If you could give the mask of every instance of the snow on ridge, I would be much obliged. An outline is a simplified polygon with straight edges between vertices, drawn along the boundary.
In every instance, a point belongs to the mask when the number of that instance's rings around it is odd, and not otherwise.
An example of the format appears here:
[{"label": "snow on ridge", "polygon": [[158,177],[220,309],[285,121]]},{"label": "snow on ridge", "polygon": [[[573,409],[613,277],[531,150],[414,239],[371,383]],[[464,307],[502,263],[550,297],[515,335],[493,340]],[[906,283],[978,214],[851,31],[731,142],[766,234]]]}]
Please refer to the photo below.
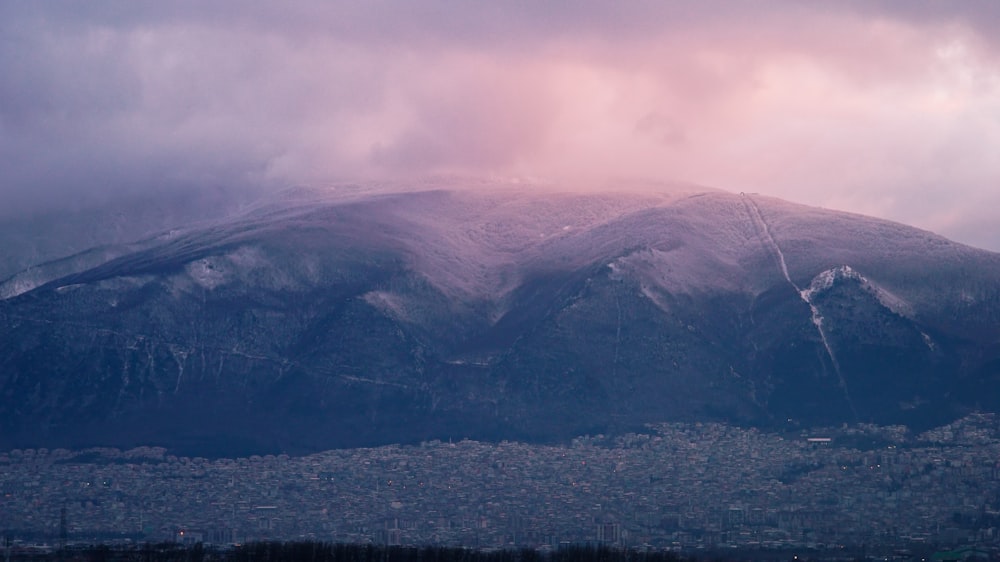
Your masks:
[{"label": "snow on ridge", "polygon": [[[668,205],[675,200],[674,196],[654,193],[597,193],[558,191],[549,188],[536,191],[519,186],[504,186],[493,189],[441,189],[430,192],[399,194],[380,210],[383,219],[403,226],[407,235],[403,241],[410,248],[414,269],[424,275],[430,284],[449,294],[502,296],[515,288],[522,280],[521,273],[525,267],[539,262],[552,263],[552,245],[587,239],[587,233],[636,212]],[[572,254],[578,256],[582,250],[578,248]]]},{"label": "snow on ridge", "polygon": [[43,284],[45,280],[41,275],[34,275],[35,271],[30,269],[16,275],[0,284],[0,300],[5,300],[30,291]]},{"label": "snow on ridge", "polygon": [[803,299],[808,301],[814,296],[824,292],[832,288],[835,282],[839,279],[853,279],[866,284],[868,283],[867,279],[848,265],[844,265],[826,270],[820,273],[814,277],[807,288],[801,291]]},{"label": "snow on ridge", "polygon": [[896,314],[908,318],[912,318],[914,313],[911,305],[904,300],[874,283],[848,265],[843,265],[823,271],[814,277],[807,288],[802,289],[800,293],[803,299],[809,302],[817,295],[821,294],[831,289],[837,281],[849,279],[859,282],[864,289],[876,297],[880,304]]}]

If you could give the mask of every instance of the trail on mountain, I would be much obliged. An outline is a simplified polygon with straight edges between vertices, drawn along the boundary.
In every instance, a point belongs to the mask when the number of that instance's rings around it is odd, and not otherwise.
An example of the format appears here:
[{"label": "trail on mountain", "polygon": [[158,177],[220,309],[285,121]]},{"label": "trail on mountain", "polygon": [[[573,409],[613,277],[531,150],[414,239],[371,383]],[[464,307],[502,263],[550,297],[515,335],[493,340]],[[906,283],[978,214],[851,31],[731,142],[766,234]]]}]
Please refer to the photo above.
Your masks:
[{"label": "trail on mountain", "polygon": [[807,304],[810,310],[812,322],[816,328],[822,343],[838,378],[839,385],[855,419],[859,417],[850,395],[846,382],[841,371],[839,363],[826,335],[823,325],[823,318],[819,310],[812,301],[811,292],[802,289],[791,279],[785,258],[782,251],[770,232],[770,228],[755,201],[748,195],[740,193],[754,227],[762,241],[771,251],[777,259],[784,278],[795,290],[803,302]]},{"label": "trail on mountain", "polygon": [[[611,375],[612,384],[617,384],[618,378],[617,371],[621,345],[621,339],[622,321],[623,313],[621,304],[621,300],[618,289],[617,282],[613,282],[612,289],[615,299],[617,317],[616,324],[616,336],[613,355],[612,370],[612,377]],[[615,420],[623,417],[620,410],[620,406],[616,403],[613,409],[612,414]]]}]

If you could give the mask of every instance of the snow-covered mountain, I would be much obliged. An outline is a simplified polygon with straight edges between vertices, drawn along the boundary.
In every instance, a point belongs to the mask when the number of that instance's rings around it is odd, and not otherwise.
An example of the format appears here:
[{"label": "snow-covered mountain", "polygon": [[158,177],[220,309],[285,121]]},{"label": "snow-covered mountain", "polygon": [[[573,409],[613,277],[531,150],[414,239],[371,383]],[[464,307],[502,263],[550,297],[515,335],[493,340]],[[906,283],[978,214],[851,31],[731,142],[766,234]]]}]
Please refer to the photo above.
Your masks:
[{"label": "snow-covered mountain", "polygon": [[956,244],[926,231],[857,215],[811,208],[753,194],[734,194],[692,186],[586,193],[483,183],[471,186],[363,187],[294,191],[261,203],[240,217],[143,241],[115,254],[43,265],[0,286],[0,446],[164,445],[202,454],[319,448],[452,437],[553,439],[668,420],[721,420],[766,426],[813,425],[860,421],[930,425],[975,409],[1000,409],[1000,255]]}]

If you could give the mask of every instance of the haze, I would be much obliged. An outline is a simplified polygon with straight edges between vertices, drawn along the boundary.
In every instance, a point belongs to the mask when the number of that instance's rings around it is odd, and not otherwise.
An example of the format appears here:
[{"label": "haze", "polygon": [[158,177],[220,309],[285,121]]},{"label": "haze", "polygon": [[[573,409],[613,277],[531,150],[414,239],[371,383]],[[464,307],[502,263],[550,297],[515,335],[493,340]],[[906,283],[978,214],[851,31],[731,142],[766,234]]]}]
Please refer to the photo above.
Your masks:
[{"label": "haze", "polygon": [[1000,5],[987,0],[956,3],[924,1],[807,3],[775,0],[758,2],[468,3],[432,0],[417,2],[3,2],[0,11],[0,220],[41,212],[87,198],[133,196],[150,190],[231,189],[264,190],[341,180],[396,179],[445,173],[500,178],[525,178],[584,186],[619,178],[692,182],[733,191],[754,191],[803,203],[869,214],[918,226],[976,246],[1000,251],[1000,101]]}]

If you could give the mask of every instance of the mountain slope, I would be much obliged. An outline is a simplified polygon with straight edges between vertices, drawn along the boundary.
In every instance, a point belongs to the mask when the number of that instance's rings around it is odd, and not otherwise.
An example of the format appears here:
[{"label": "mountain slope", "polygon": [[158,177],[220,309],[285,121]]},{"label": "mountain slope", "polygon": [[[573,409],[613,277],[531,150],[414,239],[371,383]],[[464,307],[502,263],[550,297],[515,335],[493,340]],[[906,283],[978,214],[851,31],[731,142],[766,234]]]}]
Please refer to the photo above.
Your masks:
[{"label": "mountain slope", "polygon": [[863,421],[930,425],[975,408],[998,409],[995,386],[1000,366],[1000,255],[961,246],[927,232],[867,217],[804,207],[768,198],[687,187],[641,193],[562,193],[479,185],[475,189],[303,192],[261,206],[239,218],[135,246],[134,251],[0,300],[0,446],[163,445],[202,454],[323,448],[447,437],[559,439],[580,433],[630,428],[654,421],[720,419],[763,426]]}]

